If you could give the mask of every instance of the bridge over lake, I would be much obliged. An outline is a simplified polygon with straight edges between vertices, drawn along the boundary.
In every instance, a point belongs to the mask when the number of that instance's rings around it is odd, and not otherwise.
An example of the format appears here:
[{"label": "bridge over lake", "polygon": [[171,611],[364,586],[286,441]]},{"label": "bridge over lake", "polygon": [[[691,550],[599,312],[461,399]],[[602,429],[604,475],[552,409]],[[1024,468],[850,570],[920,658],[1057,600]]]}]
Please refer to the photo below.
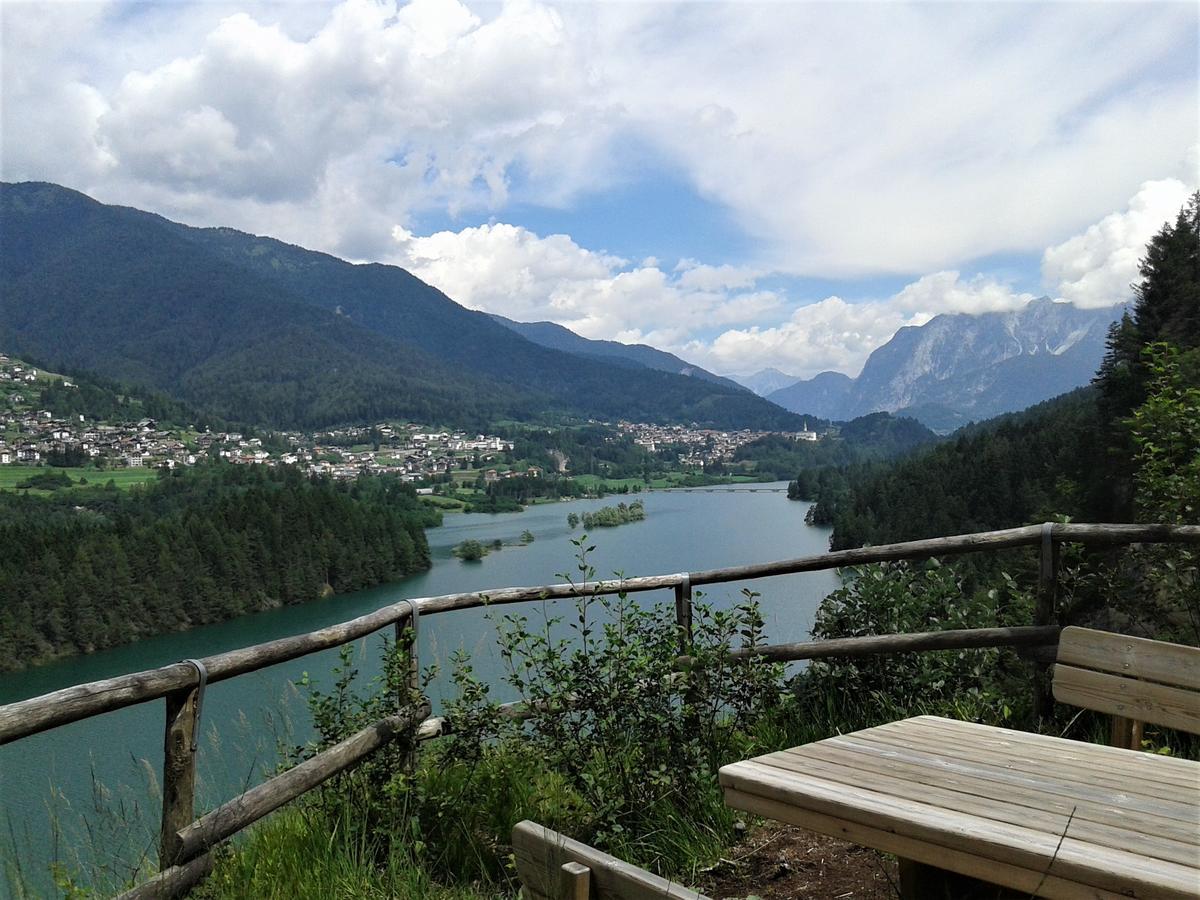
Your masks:
[{"label": "bridge over lake", "polygon": [[786,493],[787,488],[779,487],[751,487],[729,486],[706,486],[704,487],[678,487],[657,489],[666,492],[685,492],[724,493],[740,492],[751,493]]}]

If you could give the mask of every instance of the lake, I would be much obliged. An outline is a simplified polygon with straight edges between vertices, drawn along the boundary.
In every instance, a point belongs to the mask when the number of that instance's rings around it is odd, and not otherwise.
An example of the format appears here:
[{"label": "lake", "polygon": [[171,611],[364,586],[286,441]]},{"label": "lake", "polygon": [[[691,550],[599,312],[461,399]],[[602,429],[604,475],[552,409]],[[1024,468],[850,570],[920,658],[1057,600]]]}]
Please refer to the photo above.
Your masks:
[{"label": "lake", "polygon": [[[427,532],[434,562],[431,570],[396,583],[303,605],[274,610],[0,677],[0,704],[91,681],[304,632],[355,617],[403,598],[561,581],[576,566],[567,513],[581,514],[622,500],[643,499],[646,520],[593,532],[591,561],[599,577],[649,575],[755,563],[826,552],[830,530],[804,524],[808,504],[788,501],[785,494],[714,489],[648,493],[532,506],[523,513],[448,515],[444,526]],[[160,800],[156,791],[162,759],[163,702],[159,700],[69,725],[0,748],[0,898],[14,895],[3,867],[17,867],[42,890],[50,891],[47,869],[53,859],[75,867],[122,872],[131,857],[154,854]],[[278,746],[303,743],[310,734],[306,706],[295,685],[305,671],[326,687],[338,652],[328,651],[212,685],[205,696],[198,764],[198,807],[207,809],[262,780],[278,759]],[[444,690],[452,652],[468,650],[477,675],[493,682],[501,676],[492,613],[477,608],[422,617],[419,628],[420,664],[440,663],[442,675],[430,690],[435,707]],[[773,642],[805,640],[818,602],[839,583],[835,572],[817,572],[763,579],[745,584],[759,592],[767,633]],[[532,543],[494,551],[480,562],[462,562],[450,554],[453,546],[468,538],[517,544],[526,529],[536,537]],[[355,643],[355,661],[366,680],[378,673],[378,636]],[[743,584],[713,585],[705,600],[721,607],[737,603]],[[673,603],[672,593],[639,594],[640,601]],[[540,603],[504,607],[537,615]]]}]

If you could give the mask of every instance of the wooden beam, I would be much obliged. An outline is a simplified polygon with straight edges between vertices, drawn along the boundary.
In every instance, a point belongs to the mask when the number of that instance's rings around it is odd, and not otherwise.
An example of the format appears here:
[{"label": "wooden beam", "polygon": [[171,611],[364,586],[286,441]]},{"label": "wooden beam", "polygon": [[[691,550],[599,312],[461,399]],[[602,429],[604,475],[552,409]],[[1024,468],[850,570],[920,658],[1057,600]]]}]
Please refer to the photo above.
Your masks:
[{"label": "wooden beam", "polygon": [[562,881],[561,894],[561,900],[590,900],[590,888],[591,872],[588,867],[580,863],[572,861],[563,864],[560,869]]},{"label": "wooden beam", "polygon": [[513,854],[518,877],[534,897],[570,897],[559,892],[564,863],[575,862],[590,870],[590,887],[593,895],[601,900],[651,900],[656,897],[672,900],[709,900],[701,895],[681,885],[651,873],[530,821],[517,823],[512,832]]},{"label": "wooden beam", "polygon": [[171,900],[185,895],[196,884],[211,872],[213,863],[211,856],[207,853],[187,863],[164,869],[147,881],[119,895],[115,900]]},{"label": "wooden beam", "polygon": [[680,653],[685,656],[691,652],[693,640],[693,610],[692,606],[693,594],[690,578],[685,574],[682,581],[674,587],[676,620],[678,629]]},{"label": "wooden beam", "polygon": [[[1039,566],[1039,576],[1034,617],[1034,626],[1047,626],[1057,622],[1057,578],[1060,554],[1059,544],[1054,539],[1054,523],[1047,522],[1042,525]],[[1053,705],[1047,668],[1034,661],[1032,682],[1034,715],[1036,720],[1041,721],[1052,714]]]},{"label": "wooden beam", "polygon": [[207,814],[178,832],[179,859],[191,859],[329,779],[353,766],[382,746],[416,725],[430,711],[427,707],[383,719],[281,774],[251,789]]},{"label": "wooden beam", "polygon": [[[70,687],[48,694],[0,707],[0,745],[65,724],[106,712],[164,697],[171,692],[190,687],[196,681],[196,670],[190,663],[179,662],[159,668]],[[207,670],[209,684],[353,641],[409,616],[411,611],[406,601],[385,607],[358,618],[309,633],[288,637],[199,659]]]},{"label": "wooden beam", "polygon": [[1057,643],[1059,630],[1056,626],[1017,626],[1001,628],[957,629],[907,634],[870,636],[761,646],[753,649],[738,649],[730,652],[729,658],[738,659],[752,656],[773,661],[793,661],[833,657],[850,657],[938,650],[1047,645]]},{"label": "wooden beam", "polygon": [[163,805],[159,849],[159,867],[164,870],[178,862],[179,846],[177,832],[193,821],[196,768],[196,756],[195,749],[199,688],[173,692],[166,697],[166,716],[162,792]]},{"label": "wooden beam", "polygon": [[[1054,669],[1053,688],[1054,696],[1059,702],[1141,722],[1147,722],[1200,735],[1200,692],[1121,676],[1059,664]],[[1130,729],[1127,738],[1132,743],[1133,735]]]}]

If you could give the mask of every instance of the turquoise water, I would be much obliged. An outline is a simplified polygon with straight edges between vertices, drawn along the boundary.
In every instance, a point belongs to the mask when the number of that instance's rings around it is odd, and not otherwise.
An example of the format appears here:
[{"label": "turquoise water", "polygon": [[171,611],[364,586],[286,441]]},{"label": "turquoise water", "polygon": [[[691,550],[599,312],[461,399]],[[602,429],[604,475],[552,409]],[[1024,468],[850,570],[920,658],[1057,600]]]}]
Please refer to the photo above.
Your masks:
[{"label": "turquoise water", "polygon": [[[56,859],[78,868],[112,871],[119,879],[141,853],[153,858],[158,815],[157,781],[162,759],[163,704],[160,700],[66,726],[0,748],[0,848],[0,856],[48,891],[47,866]],[[295,607],[274,610],[0,677],[0,704],[81,683],[304,632],[354,617],[402,598],[562,581],[562,573],[573,572],[575,550],[565,518],[631,497],[537,505],[521,513],[447,516],[445,526],[427,532],[434,560],[430,571],[393,584]],[[662,574],[768,561],[825,552],[829,530],[804,525],[807,504],[788,501],[784,494],[697,490],[644,493],[646,520],[594,533],[592,561],[599,577]],[[276,762],[278,745],[302,743],[309,734],[306,708],[294,685],[304,671],[327,685],[337,651],[328,651],[210,686],[205,699],[198,765],[200,808],[209,808],[260,781]],[[453,650],[469,650],[477,674],[492,681],[500,676],[493,621],[479,609],[429,615],[420,621],[421,666],[438,661],[446,674]],[[744,585],[760,592],[768,636],[775,641],[804,640],[819,600],[838,584],[834,572],[820,572],[764,579]],[[517,544],[526,529],[537,538],[528,546],[508,546],[473,564],[458,561],[449,550],[465,538]],[[377,673],[378,637],[356,643],[356,664],[367,679]],[[736,604],[742,584],[713,585],[706,599],[720,605]],[[643,602],[673,602],[671,593],[641,594]],[[444,688],[444,676],[431,690],[435,706]],[[0,898],[13,891],[0,871]],[[504,608],[534,610],[532,604]]]}]

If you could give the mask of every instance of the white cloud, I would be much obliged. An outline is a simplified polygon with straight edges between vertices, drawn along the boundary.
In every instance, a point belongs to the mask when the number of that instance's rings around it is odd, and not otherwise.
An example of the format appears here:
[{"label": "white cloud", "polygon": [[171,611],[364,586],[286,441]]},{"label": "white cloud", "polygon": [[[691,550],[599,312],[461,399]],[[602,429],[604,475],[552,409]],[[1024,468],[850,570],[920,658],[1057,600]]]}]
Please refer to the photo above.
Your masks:
[{"label": "white cloud", "polygon": [[[897,329],[941,313],[1009,309],[1029,298],[1001,279],[961,276],[973,259],[1005,253],[1041,254],[1046,289],[1086,306],[1125,300],[1145,241],[1176,210],[1195,175],[1200,99],[1195,73],[1197,9],[1190,5],[1044,4],[550,4],[533,0],[471,5],[454,0],[320,3],[226,0],[190,4],[28,3],[1,1],[0,174],[7,179],[45,178],[195,224],[228,225],[354,258],[396,261],[468,305],[526,320],[552,319],[591,337],[655,342],[723,372],[771,365],[809,375],[828,367],[852,372]],[[490,224],[420,236],[408,231],[423,213],[488,215],[502,223],[517,203],[570,209],[581,197],[664,172],[731,216],[755,249],[743,258],[633,261],[513,224]],[[900,274],[912,281],[892,296],[864,302],[791,297],[763,285],[767,274]],[[629,250],[630,258],[663,251],[649,246]]]},{"label": "white cloud", "polygon": [[468,306],[523,321],[551,320],[590,338],[652,343],[720,372],[749,371],[769,365],[802,375],[830,369],[858,371],[867,356],[904,325],[920,325],[942,312],[980,313],[1018,308],[1033,297],[994,279],[945,271],[921,277],[887,299],[850,304],[837,296],[794,308],[781,293],[759,287],[760,272],[683,260],[668,273],[656,263],[631,266],[627,260],[581,247],[564,234],[541,237],[519,226],[493,224],[419,237],[398,225],[394,230],[396,249],[391,259]]},{"label": "white cloud", "polygon": [[712,325],[759,321],[780,309],[781,299],[774,291],[756,289],[756,274],[729,266],[713,267],[685,259],[671,272],[664,271],[654,259],[635,266],[620,257],[583,248],[566,235],[539,236],[522,227],[500,223],[417,237],[399,225],[394,229],[395,249],[391,259],[467,306],[505,315],[521,321],[554,320],[588,337],[629,341],[660,341],[668,343]]},{"label": "white cloud", "polygon": [[422,210],[503,212],[514,200],[559,206],[661,168],[726,210],[755,242],[751,268],[826,276],[933,271],[1001,252],[1036,252],[1112,210],[1144,180],[1171,174],[1200,129],[1195,68],[1197,10],[1189,4],[1120,5],[898,4],[552,4],[528,0],[470,6],[455,0],[282,4],[256,0],[145,4],[10,2],[0,4],[4,19],[3,176],[60,180],[109,200],[139,203],[198,223],[233,225],[360,258],[380,253],[395,222],[411,223]]},{"label": "white cloud", "polygon": [[905,326],[919,326],[941,313],[977,313],[1016,309],[1034,298],[1031,294],[1014,291],[1009,285],[981,276],[965,279],[957,272],[945,271],[922,277],[885,300],[849,303],[836,296],[796,308],[785,322],[776,326],[726,330],[712,341],[691,341],[681,348],[683,355],[719,372],[753,372],[768,365],[805,378],[829,369],[857,375],[868,355]]},{"label": "white cloud", "polygon": [[1059,296],[1084,307],[1103,307],[1132,300],[1131,285],[1140,280],[1138,268],[1148,242],[1166,222],[1172,221],[1184,204],[1191,189],[1181,181],[1174,179],[1145,182],[1123,212],[1114,212],[1087,228],[1084,232],[1045,250],[1042,260],[1043,282]]},{"label": "white cloud", "polygon": [[[920,272],[999,252],[1035,250],[1113,208],[1144,178],[1170,171],[1198,131],[1194,8],[1091,6],[1068,5],[738,4],[695,6],[665,29],[653,15],[632,25],[596,13],[613,60],[606,72],[624,107],[711,197],[727,205],[763,244],[765,264],[788,271],[852,274],[869,271]],[[1148,76],[1172,56],[1181,63],[1174,79]]]}]

